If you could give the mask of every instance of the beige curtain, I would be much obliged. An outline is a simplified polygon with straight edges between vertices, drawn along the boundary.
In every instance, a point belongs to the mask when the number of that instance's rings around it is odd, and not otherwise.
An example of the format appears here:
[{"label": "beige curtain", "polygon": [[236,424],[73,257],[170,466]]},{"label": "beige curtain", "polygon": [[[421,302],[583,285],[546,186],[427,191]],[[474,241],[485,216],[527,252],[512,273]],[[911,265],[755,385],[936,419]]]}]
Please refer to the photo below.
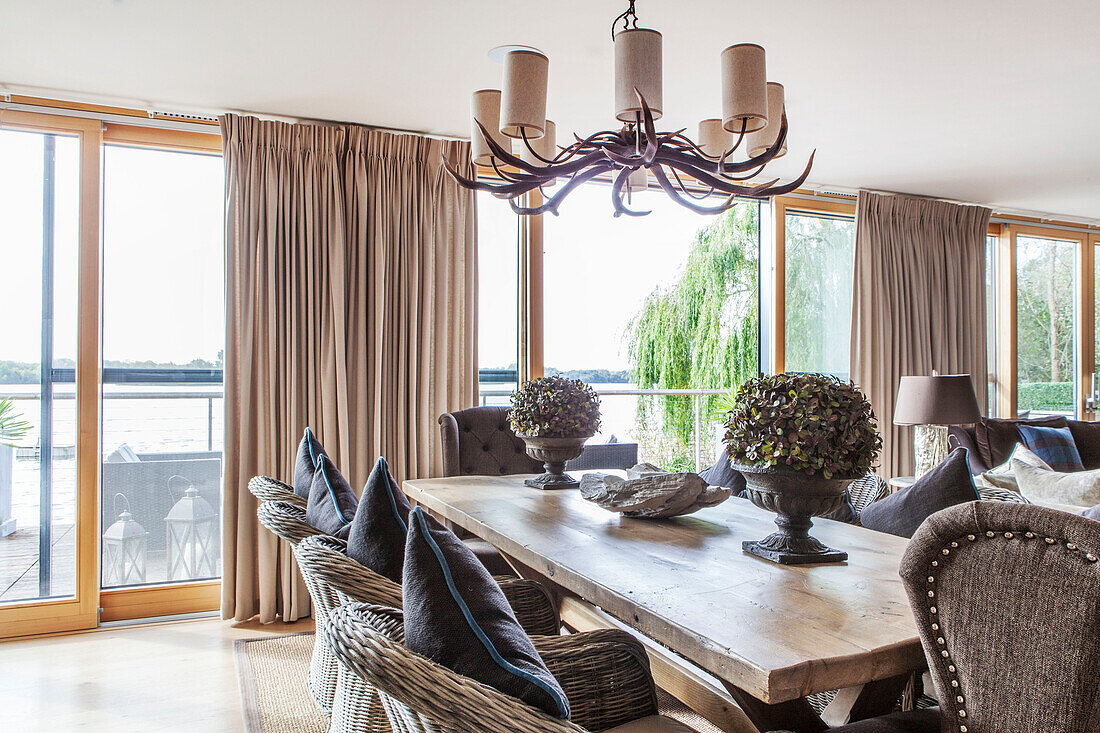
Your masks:
[{"label": "beige curtain", "polygon": [[991,209],[920,198],[859,192],[857,211],[851,351],[852,378],[867,394],[878,417],[884,445],[879,472],[886,477],[913,474],[912,429],[893,427],[892,416],[901,375],[930,375],[934,369],[941,373],[968,373],[973,375],[978,401],[984,412],[987,396],[985,249]]},{"label": "beige curtain", "polygon": [[311,425],[334,460],[356,488],[361,486],[377,456],[386,456],[398,479],[440,474],[442,461],[436,419],[440,413],[474,404],[476,392],[476,196],[455,184],[442,167],[442,155],[461,161],[469,175],[469,144],[386,133],[353,126],[294,125],[231,115],[221,118],[226,174],[227,307],[224,543],[223,618],[290,621],[309,614],[309,599],[288,547],[259,526],[247,481],[261,473],[290,481],[296,448],[304,427]]}]

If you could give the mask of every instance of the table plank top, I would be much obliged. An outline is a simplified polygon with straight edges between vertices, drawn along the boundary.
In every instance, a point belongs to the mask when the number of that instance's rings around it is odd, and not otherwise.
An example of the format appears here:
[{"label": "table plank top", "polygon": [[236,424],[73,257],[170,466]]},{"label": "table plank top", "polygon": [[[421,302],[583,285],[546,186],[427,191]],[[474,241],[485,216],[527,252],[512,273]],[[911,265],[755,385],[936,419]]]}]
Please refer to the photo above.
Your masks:
[{"label": "table plank top", "polygon": [[470,476],[404,481],[403,489],[411,499],[493,544],[505,553],[673,650],[720,679],[772,704],[819,692],[853,686],[923,668],[925,663],[914,620],[897,570],[908,540],[837,522],[816,518],[812,534],[829,546],[849,552],[849,561],[840,564],[783,566],[743,553],[741,541],[762,538],[775,530],[774,515],[738,498],[689,516],[666,520],[628,519],[582,499],[577,490],[544,491],[523,486],[524,475],[507,476]]}]

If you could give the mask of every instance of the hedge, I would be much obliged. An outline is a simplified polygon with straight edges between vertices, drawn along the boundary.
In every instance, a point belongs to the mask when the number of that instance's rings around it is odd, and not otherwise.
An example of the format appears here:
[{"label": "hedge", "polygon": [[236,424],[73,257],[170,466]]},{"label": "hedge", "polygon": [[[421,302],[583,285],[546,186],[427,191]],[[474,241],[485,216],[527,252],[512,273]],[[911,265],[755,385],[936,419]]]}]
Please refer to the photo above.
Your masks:
[{"label": "hedge", "polygon": [[1074,406],[1074,390],[1072,382],[1036,382],[1034,383],[1019,383],[1017,397],[1018,409],[1055,410],[1072,410]]}]

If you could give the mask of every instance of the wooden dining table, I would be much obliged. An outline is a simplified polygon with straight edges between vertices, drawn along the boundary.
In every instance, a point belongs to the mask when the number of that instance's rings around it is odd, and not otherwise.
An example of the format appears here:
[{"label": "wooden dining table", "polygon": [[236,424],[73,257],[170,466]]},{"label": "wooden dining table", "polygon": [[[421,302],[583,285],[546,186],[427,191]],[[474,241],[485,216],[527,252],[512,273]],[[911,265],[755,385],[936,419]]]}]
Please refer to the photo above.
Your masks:
[{"label": "wooden dining table", "polygon": [[775,516],[738,497],[688,516],[661,520],[629,519],[584,500],[578,490],[546,491],[524,486],[525,475],[507,476],[468,476],[404,481],[404,493],[426,509],[494,545],[521,573],[544,578],[561,592],[584,600],[718,679],[758,730],[822,731],[828,727],[805,698],[814,693],[848,689],[853,720],[891,711],[911,674],[927,666],[898,570],[908,540],[840,522],[816,519],[812,533],[828,546],[848,551],[847,563],[789,566],[776,564],[742,552],[741,541],[762,538],[774,531]]}]

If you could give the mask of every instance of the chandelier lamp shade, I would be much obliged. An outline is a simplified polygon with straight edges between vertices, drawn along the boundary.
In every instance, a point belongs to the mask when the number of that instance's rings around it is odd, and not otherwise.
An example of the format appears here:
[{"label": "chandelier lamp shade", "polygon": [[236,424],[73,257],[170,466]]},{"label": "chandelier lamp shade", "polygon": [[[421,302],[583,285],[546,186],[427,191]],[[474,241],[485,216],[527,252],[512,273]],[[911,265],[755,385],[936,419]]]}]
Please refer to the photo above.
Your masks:
[{"label": "chandelier lamp shade", "polygon": [[[460,185],[508,200],[516,214],[533,215],[549,212],[554,214],[572,190],[593,179],[610,180],[614,215],[643,216],[651,212],[630,208],[631,195],[649,188],[651,179],[675,202],[700,214],[718,214],[731,208],[738,199],[765,199],[792,192],[804,183],[813,165],[813,153],[800,176],[785,185],[762,174],[769,162],[786,154],[788,126],[783,85],[767,80],[765,48],[753,43],[729,45],[720,55],[721,89],[721,116],[700,121],[696,143],[682,130],[658,131],[655,123],[663,116],[663,39],[659,31],[638,27],[634,0],[628,0],[629,6],[612,24],[614,51],[614,116],[622,128],[574,136],[569,145],[558,146],[555,124],[546,118],[549,60],[545,54],[527,46],[501,46],[489,53],[504,66],[502,90],[484,89],[472,93],[471,159],[475,165],[493,169],[494,179],[463,176],[451,160],[443,160],[448,172]],[[528,206],[528,192],[542,191],[542,202]],[[551,194],[546,191],[558,183],[563,184]]]}]

